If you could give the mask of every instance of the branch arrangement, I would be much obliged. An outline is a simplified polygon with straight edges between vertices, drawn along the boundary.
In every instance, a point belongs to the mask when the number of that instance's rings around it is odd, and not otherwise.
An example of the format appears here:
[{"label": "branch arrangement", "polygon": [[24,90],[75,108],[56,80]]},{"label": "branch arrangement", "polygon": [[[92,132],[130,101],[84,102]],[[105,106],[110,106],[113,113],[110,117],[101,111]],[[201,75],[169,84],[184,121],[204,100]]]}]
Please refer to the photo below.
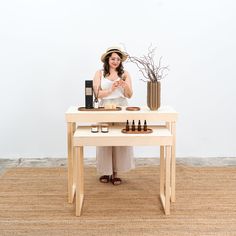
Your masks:
[{"label": "branch arrangement", "polygon": [[129,54],[129,61],[133,63],[137,66],[139,70],[142,74],[145,79],[140,79],[144,81],[144,82],[148,82],[148,81],[152,82],[156,82],[160,80],[165,78],[167,75],[166,71],[170,71],[169,70],[168,66],[162,66],[161,63],[162,58],[161,56],[159,60],[157,65],[154,61],[155,52],[156,48],[151,48],[151,45],[148,49],[148,54],[143,56],[139,58],[140,57],[130,56]]}]

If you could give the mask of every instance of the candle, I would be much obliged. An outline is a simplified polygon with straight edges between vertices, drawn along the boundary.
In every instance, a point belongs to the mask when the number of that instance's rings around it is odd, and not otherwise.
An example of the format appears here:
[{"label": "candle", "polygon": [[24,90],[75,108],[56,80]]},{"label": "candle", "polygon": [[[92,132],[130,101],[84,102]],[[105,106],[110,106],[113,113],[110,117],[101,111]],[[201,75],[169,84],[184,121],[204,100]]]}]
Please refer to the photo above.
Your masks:
[{"label": "candle", "polygon": [[109,128],[108,124],[102,124],[101,127],[101,132],[104,133],[108,133],[109,132]]},{"label": "candle", "polygon": [[91,127],[91,132],[93,133],[97,133],[99,130],[99,128],[97,124],[92,124]]}]

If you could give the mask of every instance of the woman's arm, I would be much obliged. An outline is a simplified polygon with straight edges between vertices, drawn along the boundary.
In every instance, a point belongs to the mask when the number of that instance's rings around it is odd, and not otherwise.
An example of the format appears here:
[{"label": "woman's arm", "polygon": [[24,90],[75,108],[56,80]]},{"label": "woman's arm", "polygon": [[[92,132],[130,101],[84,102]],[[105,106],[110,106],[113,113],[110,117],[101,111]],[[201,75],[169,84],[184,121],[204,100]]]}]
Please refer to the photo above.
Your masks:
[{"label": "woman's arm", "polygon": [[132,85],[131,78],[128,72],[126,71],[125,71],[122,77],[122,80],[120,82],[120,87],[121,85],[124,89],[124,96],[128,98],[131,98],[133,94]]},{"label": "woman's arm", "polygon": [[112,93],[112,91],[114,91],[117,87],[117,83],[113,83],[112,87],[110,89],[106,90],[102,90],[101,87],[101,83],[102,71],[98,70],[95,74],[93,81],[93,88],[94,92],[97,96],[97,98],[101,98],[100,99],[105,97]]}]

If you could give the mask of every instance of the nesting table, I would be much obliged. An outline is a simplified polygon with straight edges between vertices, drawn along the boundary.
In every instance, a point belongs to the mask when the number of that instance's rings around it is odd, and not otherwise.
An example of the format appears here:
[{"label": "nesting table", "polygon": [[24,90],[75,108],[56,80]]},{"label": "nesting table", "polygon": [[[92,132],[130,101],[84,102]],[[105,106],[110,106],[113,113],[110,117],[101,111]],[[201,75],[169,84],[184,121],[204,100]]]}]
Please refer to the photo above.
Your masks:
[{"label": "nesting table", "polygon": [[[85,146],[160,146],[160,199],[164,209],[165,214],[170,215],[170,203],[175,201],[175,168],[176,162],[175,158],[176,142],[176,122],[179,114],[172,108],[168,106],[161,107],[156,111],[151,111],[146,107],[141,108],[139,111],[127,111],[125,107],[118,111],[79,111],[77,106],[72,106],[66,111],[67,131],[68,157],[68,202],[72,204],[75,197],[76,209],[76,216],[81,216],[84,197],[84,175],[83,171],[84,167],[83,162]],[[146,120],[148,124],[148,128],[152,128],[153,132],[148,134],[127,134],[120,132],[124,126],[115,125],[109,127],[109,133],[92,133],[90,125],[87,123],[108,122],[126,122],[126,119],[130,121],[135,120],[137,125],[139,119],[142,121]]]}]

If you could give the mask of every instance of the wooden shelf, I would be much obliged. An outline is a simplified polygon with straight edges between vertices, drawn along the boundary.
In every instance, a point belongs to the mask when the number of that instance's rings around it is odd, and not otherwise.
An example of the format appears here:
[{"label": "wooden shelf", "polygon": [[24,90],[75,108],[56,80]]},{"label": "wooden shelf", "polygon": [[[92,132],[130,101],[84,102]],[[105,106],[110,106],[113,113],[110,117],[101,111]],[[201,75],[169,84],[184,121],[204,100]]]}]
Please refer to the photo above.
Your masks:
[{"label": "wooden shelf", "polygon": [[162,126],[147,126],[154,131],[151,133],[146,133],[128,134],[122,133],[123,126],[109,126],[109,133],[103,133],[100,131],[97,133],[91,133],[91,126],[78,126],[74,134],[74,146],[143,146],[168,145],[166,144],[172,145],[173,137],[170,131],[166,127]]}]

